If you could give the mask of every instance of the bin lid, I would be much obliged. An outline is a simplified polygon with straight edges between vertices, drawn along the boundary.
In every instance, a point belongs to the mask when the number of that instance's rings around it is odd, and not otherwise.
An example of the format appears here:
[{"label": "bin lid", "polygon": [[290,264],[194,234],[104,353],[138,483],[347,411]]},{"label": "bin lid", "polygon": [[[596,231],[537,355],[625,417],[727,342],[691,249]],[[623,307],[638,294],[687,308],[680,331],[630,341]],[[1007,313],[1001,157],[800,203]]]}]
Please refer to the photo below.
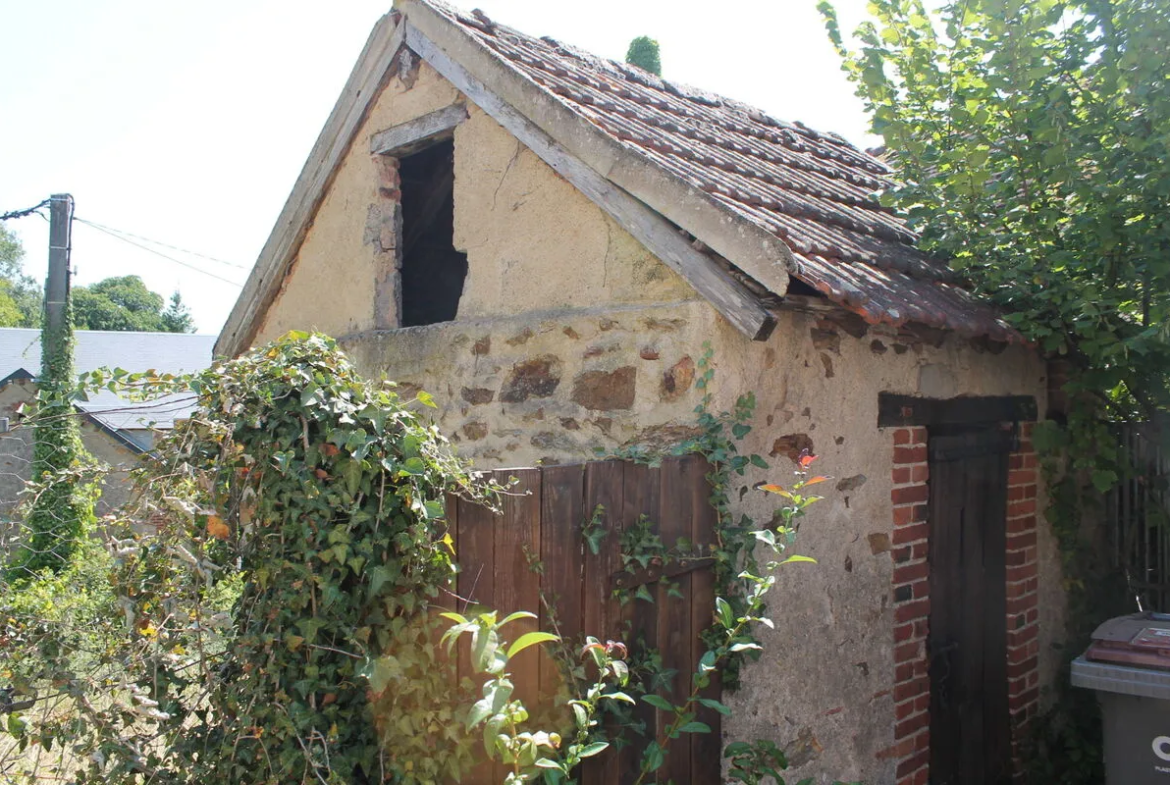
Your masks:
[{"label": "bin lid", "polygon": [[1092,636],[1093,641],[1084,656],[1090,661],[1114,663],[1140,667],[1170,670],[1170,614],[1145,612],[1114,618],[1100,625]]}]

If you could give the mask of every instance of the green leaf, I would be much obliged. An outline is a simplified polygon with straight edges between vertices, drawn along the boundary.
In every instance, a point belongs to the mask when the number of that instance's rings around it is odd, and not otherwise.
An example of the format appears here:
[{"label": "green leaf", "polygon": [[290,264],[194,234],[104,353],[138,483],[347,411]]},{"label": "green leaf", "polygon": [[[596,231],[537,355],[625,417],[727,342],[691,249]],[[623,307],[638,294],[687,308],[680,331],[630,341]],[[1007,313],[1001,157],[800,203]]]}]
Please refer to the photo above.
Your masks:
[{"label": "green leaf", "polygon": [[817,563],[815,559],[810,557],[798,555],[794,555],[786,558],[779,564],[798,563]]},{"label": "green leaf", "polygon": [[647,704],[657,709],[668,712],[674,711],[674,706],[666,699],[656,694],[652,693],[642,696],[642,701]]},{"label": "green leaf", "polygon": [[692,721],[686,723],[677,729],[678,733],[711,733],[711,728],[705,723],[697,721]]},{"label": "green leaf", "polygon": [[605,742],[593,742],[587,746],[578,753],[578,757],[582,759],[594,756],[600,753],[609,747],[609,744]]},{"label": "green leaf", "polygon": [[523,635],[510,645],[507,651],[507,658],[511,659],[526,648],[545,642],[560,641],[559,637],[551,633],[539,631],[534,631]]}]

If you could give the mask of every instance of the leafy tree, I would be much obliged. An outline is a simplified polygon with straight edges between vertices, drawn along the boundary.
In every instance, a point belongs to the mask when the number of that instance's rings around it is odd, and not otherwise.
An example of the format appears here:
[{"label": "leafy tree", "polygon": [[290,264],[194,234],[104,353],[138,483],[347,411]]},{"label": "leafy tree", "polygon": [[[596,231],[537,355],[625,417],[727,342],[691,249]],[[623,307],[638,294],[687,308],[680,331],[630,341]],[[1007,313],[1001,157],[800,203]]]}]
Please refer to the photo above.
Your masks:
[{"label": "leafy tree", "polygon": [[164,297],[148,289],[140,277],[132,275],[108,278],[92,285],[75,287],[73,291],[73,303],[76,326],[80,329],[125,331],[192,332],[194,327],[190,313],[176,291],[164,311]]},{"label": "leafy tree", "polygon": [[178,333],[194,333],[195,325],[189,309],[182,301],[180,293],[176,290],[172,295],[166,308],[160,315],[162,331]]},{"label": "leafy tree", "polygon": [[39,327],[42,304],[40,291],[34,279],[23,273],[24,250],[16,235],[0,224],[0,327]]},{"label": "leafy tree", "polygon": [[1146,417],[1169,402],[1170,356],[1170,91],[1165,90],[1170,44],[1170,4],[1153,0],[962,0],[929,12],[920,0],[872,0],[873,19],[858,29],[859,51],[847,51],[829,2],[820,3],[830,34],[872,117],[872,126],[895,155],[899,182],[885,197],[922,235],[922,246],[946,256],[981,290],[1009,308],[1012,323],[1045,351],[1070,358],[1082,371],[1075,386],[1120,417]]},{"label": "leafy tree", "polygon": [[646,71],[661,76],[661,65],[658,41],[646,36],[640,36],[633,39],[630,44],[626,56],[626,62],[639,67]]}]

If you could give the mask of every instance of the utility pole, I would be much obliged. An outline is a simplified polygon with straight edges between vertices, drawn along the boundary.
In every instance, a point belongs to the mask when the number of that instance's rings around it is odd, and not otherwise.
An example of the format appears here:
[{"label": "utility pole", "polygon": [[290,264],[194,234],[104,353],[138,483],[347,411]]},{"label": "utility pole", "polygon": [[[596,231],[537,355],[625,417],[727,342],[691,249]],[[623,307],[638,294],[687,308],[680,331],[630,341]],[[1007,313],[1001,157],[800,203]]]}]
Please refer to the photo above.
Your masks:
[{"label": "utility pole", "polygon": [[70,270],[69,265],[71,246],[71,232],[74,209],[74,200],[70,194],[55,194],[50,197],[49,267],[46,288],[45,313],[45,335],[57,337],[63,328],[70,288]]}]

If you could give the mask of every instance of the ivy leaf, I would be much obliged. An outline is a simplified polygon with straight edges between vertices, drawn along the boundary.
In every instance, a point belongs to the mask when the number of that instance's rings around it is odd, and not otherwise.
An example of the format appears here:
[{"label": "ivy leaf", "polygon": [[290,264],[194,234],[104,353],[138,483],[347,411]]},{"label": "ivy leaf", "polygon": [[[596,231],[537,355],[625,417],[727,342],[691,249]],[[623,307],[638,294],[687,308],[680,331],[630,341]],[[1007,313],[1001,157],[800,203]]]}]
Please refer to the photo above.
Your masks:
[{"label": "ivy leaf", "polygon": [[711,733],[711,727],[705,723],[697,721],[691,721],[678,728],[678,733]]},{"label": "ivy leaf", "polygon": [[651,706],[662,711],[670,712],[674,711],[674,706],[663,697],[653,693],[642,696],[642,701]]}]

